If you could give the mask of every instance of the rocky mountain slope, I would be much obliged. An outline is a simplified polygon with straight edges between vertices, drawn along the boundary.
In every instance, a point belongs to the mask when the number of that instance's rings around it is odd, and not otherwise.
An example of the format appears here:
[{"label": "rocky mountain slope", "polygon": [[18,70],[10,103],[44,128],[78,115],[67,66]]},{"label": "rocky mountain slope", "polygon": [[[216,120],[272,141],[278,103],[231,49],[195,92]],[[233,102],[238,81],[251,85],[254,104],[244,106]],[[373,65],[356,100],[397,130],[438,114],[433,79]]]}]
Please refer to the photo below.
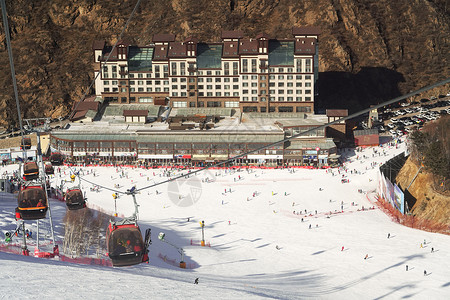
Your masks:
[{"label": "rocky mountain slope", "polygon": [[[327,107],[339,108],[346,107],[353,111],[449,77],[450,6],[446,0],[386,0],[372,1],[350,0],[174,0],[143,0],[135,16],[128,26],[125,37],[133,43],[148,44],[153,34],[163,32],[175,33],[179,40],[193,34],[203,41],[219,41],[221,29],[241,29],[250,38],[263,31],[274,37],[289,37],[292,26],[312,25],[321,27],[319,97],[315,106],[320,109]],[[17,77],[22,105],[22,113],[26,118],[46,116],[59,116],[68,112],[73,102],[79,100],[89,86],[93,76],[92,67],[93,54],[91,48],[93,39],[106,39],[113,43],[121,31],[137,0],[109,1],[87,0],[57,0],[49,1],[7,0],[7,5]],[[0,123],[13,123],[17,120],[9,66],[2,25],[0,36]]]}]

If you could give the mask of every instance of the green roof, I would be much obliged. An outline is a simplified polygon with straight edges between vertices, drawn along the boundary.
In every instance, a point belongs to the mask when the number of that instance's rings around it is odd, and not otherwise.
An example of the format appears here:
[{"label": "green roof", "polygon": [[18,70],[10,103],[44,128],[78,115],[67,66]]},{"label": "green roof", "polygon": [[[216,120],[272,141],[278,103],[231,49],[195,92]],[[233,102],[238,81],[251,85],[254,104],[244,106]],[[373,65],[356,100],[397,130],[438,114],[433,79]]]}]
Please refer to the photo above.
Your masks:
[{"label": "green roof", "polygon": [[189,133],[183,134],[169,134],[169,132],[162,132],[150,134],[141,134],[141,135],[126,133],[111,134],[91,133],[84,132],[74,133],[61,133],[55,132],[51,135],[57,138],[72,141],[119,141],[124,140],[135,141],[139,143],[210,143],[214,144],[223,143],[253,143],[270,144],[282,140],[284,137],[284,133],[267,135],[263,134],[258,135],[240,134],[229,134],[221,132],[217,132],[217,134],[193,134]]},{"label": "green roof", "polygon": [[148,117],[158,117],[159,115],[160,106],[159,105],[147,104],[127,104],[119,105],[113,104],[106,107],[103,116],[123,116],[123,111],[126,110],[148,110]]},{"label": "green roof", "polygon": [[197,46],[197,68],[202,69],[215,68],[213,69],[221,68],[222,45],[210,44],[203,44],[199,43]]},{"label": "green roof", "polygon": [[128,67],[129,71],[151,71],[152,61],[153,54],[154,48],[143,48],[130,46],[129,48],[128,57]]},{"label": "green roof", "polygon": [[290,145],[285,148],[289,150],[294,149],[303,149],[310,148],[315,150],[317,147],[324,150],[324,149],[328,149],[335,148],[336,146],[332,139],[311,140],[301,140],[293,139],[290,141]]},{"label": "green roof", "polygon": [[288,66],[286,65],[293,66],[294,64],[294,42],[281,41],[273,40],[269,40],[269,54],[268,52],[269,59],[269,66]]}]

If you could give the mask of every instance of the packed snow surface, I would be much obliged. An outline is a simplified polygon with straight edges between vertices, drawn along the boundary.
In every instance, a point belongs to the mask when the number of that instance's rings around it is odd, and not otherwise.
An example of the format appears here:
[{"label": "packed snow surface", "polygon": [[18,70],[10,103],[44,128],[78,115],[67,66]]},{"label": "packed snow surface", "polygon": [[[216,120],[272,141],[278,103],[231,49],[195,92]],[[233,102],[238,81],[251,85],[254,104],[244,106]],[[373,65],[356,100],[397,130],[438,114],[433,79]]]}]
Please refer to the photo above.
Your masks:
[{"label": "packed snow surface", "polygon": [[[139,224],[143,233],[147,227],[153,229],[149,263],[128,267],[112,267],[72,264],[54,259],[43,259],[0,252],[0,299],[164,299],[252,299],[265,298],[288,299],[450,299],[450,236],[408,228],[395,223],[374,205],[374,197],[377,184],[377,165],[404,151],[405,143],[398,147],[368,148],[360,152],[347,151],[343,153],[349,159],[344,168],[329,170],[285,169],[209,170],[172,182],[141,190],[136,196],[139,207]],[[138,190],[188,172],[163,169],[140,169],[105,167],[81,167],[82,178],[99,186],[98,193],[88,181],[82,181],[81,185],[86,194],[89,207],[101,209],[112,214],[116,211],[111,190],[125,191],[135,185]],[[0,227],[3,241],[5,232],[15,229],[14,209],[17,204],[15,195],[0,194]],[[51,200],[51,208],[57,239],[62,239],[64,227],[62,222],[66,209],[63,202]],[[134,210],[132,197],[121,193],[117,201],[118,215],[130,216]],[[169,262],[179,263],[180,256],[175,248],[157,239],[159,232],[164,232],[166,241],[184,249],[188,269],[180,269]],[[61,180],[69,180],[72,169],[61,167],[61,172],[51,179],[51,186],[60,185]],[[206,247],[198,246],[202,237],[201,220],[205,225],[204,231]],[[1,168],[0,173],[16,171],[17,164]],[[35,221],[26,221],[26,227],[35,230]],[[343,176],[350,182],[342,183]],[[41,235],[48,241],[48,235]]]}]

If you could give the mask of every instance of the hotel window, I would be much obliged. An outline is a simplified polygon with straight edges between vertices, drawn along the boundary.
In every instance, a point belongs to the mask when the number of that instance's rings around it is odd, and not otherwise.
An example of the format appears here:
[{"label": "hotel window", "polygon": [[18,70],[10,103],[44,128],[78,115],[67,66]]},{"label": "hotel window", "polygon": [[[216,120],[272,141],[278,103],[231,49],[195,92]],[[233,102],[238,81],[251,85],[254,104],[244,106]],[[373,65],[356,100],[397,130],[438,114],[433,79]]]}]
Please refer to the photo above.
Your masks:
[{"label": "hotel window", "polygon": [[276,79],[275,78],[275,75],[269,75],[269,79],[272,80]]},{"label": "hotel window", "polygon": [[147,89],[147,92],[152,92],[152,88],[151,87],[147,87],[146,91]]},{"label": "hotel window", "polygon": [[261,97],[260,100],[262,102],[266,102],[266,97]]},{"label": "hotel window", "polygon": [[144,85],[144,82],[142,81],[138,81],[138,85]]},{"label": "hotel window", "polygon": [[184,76],[185,74],[186,68],[186,64],[183,62],[181,62],[180,65],[180,72],[181,76]]},{"label": "hotel window", "polygon": [[120,85],[124,86],[125,84],[126,86],[126,81],[120,81]]},{"label": "hotel window", "polygon": [[243,101],[248,101],[249,98],[247,97],[243,97]]},{"label": "hotel window", "polygon": [[284,97],[278,97],[278,101],[284,101]]},{"label": "hotel window", "polygon": [[263,95],[267,94],[266,93],[266,90],[261,90],[260,94]]},{"label": "hotel window", "polygon": [[269,90],[269,94],[275,94],[275,90]]},{"label": "hotel window", "polygon": [[305,82],[305,87],[311,87],[311,82]]},{"label": "hotel window", "polygon": [[233,92],[233,96],[236,97],[240,96],[239,95],[239,92]]},{"label": "hotel window", "polygon": [[155,90],[155,92],[161,92],[161,88],[160,87],[156,87]]},{"label": "hotel window", "polygon": [[248,87],[248,82],[243,82],[242,85],[244,87]]},{"label": "hotel window", "polygon": [[298,80],[302,80],[302,75],[296,75],[296,79]]},{"label": "hotel window", "polygon": [[138,90],[138,92],[144,92],[144,88],[143,87],[139,87]]},{"label": "hotel window", "polygon": [[305,80],[311,80],[311,75],[305,75]]},{"label": "hotel window", "polygon": [[142,103],[153,103],[153,97],[139,97],[139,102]]},{"label": "hotel window", "polygon": [[244,94],[248,94],[248,90],[243,90],[242,93]]},{"label": "hotel window", "polygon": [[207,83],[208,82],[212,82],[212,78],[206,78]]},{"label": "hotel window", "polygon": [[258,94],[258,91],[256,90],[252,90],[251,93],[254,94]]},{"label": "hotel window", "polygon": [[130,92],[135,92],[135,88],[133,87],[131,87],[130,90]]},{"label": "hotel window", "polygon": [[301,59],[297,59],[296,67],[296,71],[297,73],[301,73],[302,71],[302,61]]},{"label": "hotel window", "polygon": [[112,76],[113,78],[117,78],[117,66],[112,66]]},{"label": "hotel window", "polygon": [[288,68],[288,73],[292,73],[293,72],[293,68]]},{"label": "hotel window", "polygon": [[198,85],[198,89],[203,89],[205,87],[202,85]]},{"label": "hotel window", "polygon": [[110,90],[110,88],[109,87],[105,87],[104,90],[104,92],[109,92]]},{"label": "hotel window", "polygon": [[215,71],[215,75],[221,75],[221,71]]},{"label": "hotel window", "polygon": [[207,71],[207,75],[210,76],[212,75],[212,71]]},{"label": "hotel window", "polygon": [[230,95],[230,92],[224,92],[224,96],[227,97],[231,96]]},{"label": "hotel window", "polygon": [[248,75],[243,75],[242,78],[244,80],[248,80]]},{"label": "hotel window", "polygon": [[252,97],[252,99],[251,97],[252,101],[257,101],[258,99],[258,97]]},{"label": "hotel window", "polygon": [[252,68],[252,73],[258,72],[257,71],[257,59],[253,59],[251,60]]},{"label": "hotel window", "polygon": [[109,78],[108,70],[108,66],[103,66],[103,78]]},{"label": "hotel window", "polygon": [[135,81],[129,81],[130,85],[134,85],[135,83]]},{"label": "hotel window", "polygon": [[146,83],[147,85],[151,85],[152,83],[152,81],[147,80]]},{"label": "hotel window", "polygon": [[181,84],[180,89],[185,90],[186,89],[186,85],[182,85]]},{"label": "hotel window", "polygon": [[115,81],[115,80],[110,83],[113,85],[117,85],[118,83],[118,81]]},{"label": "hotel window", "polygon": [[211,92],[207,92],[207,96],[209,97],[212,97],[213,95],[213,93]]},{"label": "hotel window", "polygon": [[146,78],[151,78],[152,73],[151,75],[151,73],[147,73],[146,76]]},{"label": "hotel window", "polygon": [[305,94],[311,94],[311,90],[305,90]]},{"label": "hotel window", "polygon": [[279,89],[278,92],[278,94],[284,94],[284,90],[283,89]]},{"label": "hotel window", "polygon": [[167,86],[168,84],[169,86],[169,82],[170,81],[167,80],[163,81],[163,85]]},{"label": "hotel window", "polygon": [[305,101],[311,101],[311,97],[305,97]]},{"label": "hotel window", "polygon": [[278,87],[284,87],[284,82],[279,82],[278,85]]},{"label": "hotel window", "polygon": [[181,97],[186,97],[187,93],[185,92],[181,92]]},{"label": "hotel window", "polygon": [[207,89],[210,90],[212,89],[212,85],[207,85]]},{"label": "hotel window", "polygon": [[251,79],[253,80],[257,80],[258,78],[258,76],[256,75],[251,75]]},{"label": "hotel window", "polygon": [[104,85],[109,85],[109,81],[104,81]]},{"label": "hotel window", "polygon": [[247,73],[248,71],[248,61],[247,59],[243,59],[242,62],[243,66],[242,67],[242,71],[243,73]]},{"label": "hotel window", "polygon": [[266,88],[266,83],[260,83],[260,87],[264,88],[265,86]]},{"label": "hotel window", "polygon": [[134,74],[129,74],[129,78],[134,78]]},{"label": "hotel window", "polygon": [[177,78],[172,78],[171,81],[173,82],[177,82]]},{"label": "hotel window", "polygon": [[176,62],[172,62],[171,65],[171,74],[173,75],[177,75],[177,64]]},{"label": "hotel window", "polygon": [[180,78],[180,82],[186,82],[186,78]]},{"label": "hotel window", "polygon": [[143,78],[143,74],[141,73],[139,73],[138,76],[138,78]]},{"label": "hotel window", "polygon": [[251,85],[253,87],[257,87],[257,82],[252,82]]},{"label": "hotel window", "polygon": [[302,82],[296,82],[296,87],[302,87]]},{"label": "hotel window", "polygon": [[271,101],[275,101],[275,97],[270,97],[269,100]]},{"label": "hotel window", "polygon": [[287,90],[287,94],[293,94],[293,90]]},{"label": "hotel window", "polygon": [[287,87],[293,87],[293,83],[292,82],[288,82],[287,85]]},{"label": "hotel window", "polygon": [[274,71],[275,73],[275,69],[273,68],[269,68],[269,72],[273,73]]},{"label": "hotel window", "polygon": [[122,91],[120,92],[127,92],[127,90],[128,89],[124,88],[119,89]]},{"label": "hotel window", "polygon": [[189,83],[195,83],[195,78],[189,78]]},{"label": "hotel window", "polygon": [[172,96],[175,97],[179,96],[178,95],[178,92],[172,92]]},{"label": "hotel window", "polygon": [[302,94],[302,90],[296,90],[296,94]]},{"label": "hotel window", "polygon": [[227,90],[231,89],[230,88],[230,85],[224,85],[224,89]]},{"label": "hotel window", "polygon": [[221,89],[221,85],[217,85],[216,84],[215,89]]},{"label": "hotel window", "polygon": [[233,62],[233,75],[238,75],[238,62]]},{"label": "hotel window", "polygon": [[233,85],[233,89],[239,89],[239,85]]},{"label": "hotel window", "polygon": [[239,78],[233,78],[233,82],[239,82]]},{"label": "hotel window", "polygon": [[302,101],[302,97],[296,97],[296,101],[301,102]]},{"label": "hotel window", "polygon": [[229,75],[229,62],[224,62],[224,75]]},{"label": "hotel window", "polygon": [[[155,78],[159,78],[161,77],[160,74],[160,67],[159,65],[155,65]],[[130,75],[132,75],[131,73]]]},{"label": "hotel window", "polygon": [[284,71],[284,68],[278,68],[278,72],[281,73],[285,72]]},{"label": "hotel window", "polygon": [[160,85],[161,83],[161,81],[157,80],[159,81],[155,81],[155,85]]},{"label": "hotel window", "polygon": [[172,85],[172,89],[174,90],[178,89],[178,86],[176,85]]},{"label": "hotel window", "polygon": [[164,78],[168,78],[168,65],[163,65]]},{"label": "hotel window", "polygon": [[221,78],[215,78],[215,82],[221,82]]},{"label": "hotel window", "polygon": [[204,96],[204,92],[199,92],[198,95],[199,97],[203,97]]},{"label": "hotel window", "polygon": [[310,73],[311,71],[311,59],[307,59],[305,60],[306,64],[305,72]]},{"label": "hotel window", "polygon": [[202,78],[198,78],[197,80],[200,84],[200,82],[204,82],[204,79]]},{"label": "hotel window", "polygon": [[278,75],[278,79],[280,80],[284,79],[284,75]]},{"label": "hotel window", "polygon": [[266,75],[261,75],[260,78],[260,80],[266,80]]},{"label": "hotel window", "polygon": [[216,97],[221,97],[221,92],[216,92]]},{"label": "hotel window", "polygon": [[189,85],[189,90],[191,90],[195,89],[195,85]]},{"label": "hotel window", "polygon": [[287,79],[290,80],[294,79],[293,78],[293,75],[287,75]]},{"label": "hotel window", "polygon": [[270,82],[269,85],[269,87],[275,87],[275,82]]},{"label": "hotel window", "polygon": [[190,97],[195,96],[195,92],[189,92],[189,95]]}]

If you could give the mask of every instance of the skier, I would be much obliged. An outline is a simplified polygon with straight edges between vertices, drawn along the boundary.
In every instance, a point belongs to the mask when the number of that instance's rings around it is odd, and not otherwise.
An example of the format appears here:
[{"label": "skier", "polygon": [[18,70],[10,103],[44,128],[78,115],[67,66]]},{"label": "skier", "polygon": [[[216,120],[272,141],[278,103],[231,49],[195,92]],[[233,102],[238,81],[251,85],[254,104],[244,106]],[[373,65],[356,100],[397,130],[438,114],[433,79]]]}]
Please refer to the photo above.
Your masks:
[{"label": "skier", "polygon": [[344,246],[342,246],[341,251],[345,250],[344,249]]},{"label": "skier", "polygon": [[311,224],[309,224],[309,229],[311,229]]},{"label": "skier", "polygon": [[277,244],[276,246],[276,249],[279,250],[280,250],[280,248]]},{"label": "skier", "polygon": [[408,271],[408,265],[406,265],[406,271]]},{"label": "skier", "polygon": [[427,274],[426,270],[424,270],[424,276],[428,275]]},{"label": "skier", "polygon": [[389,240],[390,237],[390,233],[388,233],[387,237]]},{"label": "skier", "polygon": [[198,282],[199,278],[196,278],[194,282],[194,284],[198,284]]},{"label": "skier", "polygon": [[434,247],[431,248],[431,253],[435,252],[434,251]]},{"label": "skier", "polygon": [[364,260],[368,259],[368,254],[366,254],[366,257],[365,255]]}]

